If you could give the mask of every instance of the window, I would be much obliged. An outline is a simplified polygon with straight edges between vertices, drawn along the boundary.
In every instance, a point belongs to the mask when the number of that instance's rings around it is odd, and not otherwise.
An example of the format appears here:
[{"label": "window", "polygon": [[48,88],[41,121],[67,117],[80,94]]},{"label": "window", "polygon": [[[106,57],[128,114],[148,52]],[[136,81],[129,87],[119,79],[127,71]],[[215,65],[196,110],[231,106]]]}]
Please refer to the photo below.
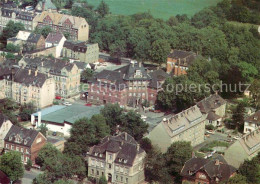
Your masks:
[{"label": "window", "polygon": [[25,160],[26,162],[30,159],[28,157],[24,157],[27,159]]},{"label": "window", "polygon": [[109,169],[113,168],[112,167],[111,163],[110,165],[109,163]]},{"label": "window", "polygon": [[104,166],[104,163],[102,161],[101,163],[101,168],[105,167]]},{"label": "window", "polygon": [[23,162],[24,160],[24,158],[22,154],[21,159]]},{"label": "window", "polygon": [[109,160],[112,160],[112,154],[109,154]]},{"label": "window", "polygon": [[123,167],[120,167],[120,172],[123,172]]},{"label": "window", "polygon": [[123,177],[121,175],[121,182],[123,182]]},{"label": "window", "polygon": [[92,175],[94,175],[94,169],[91,170]]},{"label": "window", "polygon": [[102,176],[104,176],[104,172],[102,172]]},{"label": "window", "polygon": [[16,150],[17,151],[19,151],[19,147],[17,145]]},{"label": "window", "polygon": [[26,148],[26,153],[29,154],[29,150],[27,149]]},{"label": "window", "polygon": [[24,148],[21,148],[21,152],[24,152]]},{"label": "window", "polygon": [[41,138],[39,138],[36,140],[36,144],[37,143],[41,142]]},{"label": "window", "polygon": [[14,146],[12,144],[11,146],[11,150],[14,150]]},{"label": "window", "polygon": [[128,178],[126,178],[126,183],[128,183]]},{"label": "window", "polygon": [[99,171],[97,169],[97,174],[99,177]]},{"label": "window", "polygon": [[7,144],[6,143],[6,148],[9,149],[9,145]]},{"label": "window", "polygon": [[118,180],[118,175],[116,175],[116,180]]}]

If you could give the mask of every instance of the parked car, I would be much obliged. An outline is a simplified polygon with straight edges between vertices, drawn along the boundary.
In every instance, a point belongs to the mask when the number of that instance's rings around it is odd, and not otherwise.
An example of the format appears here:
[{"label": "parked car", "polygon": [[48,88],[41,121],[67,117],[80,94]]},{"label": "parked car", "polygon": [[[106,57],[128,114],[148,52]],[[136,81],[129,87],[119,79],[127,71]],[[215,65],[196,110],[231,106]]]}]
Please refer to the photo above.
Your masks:
[{"label": "parked car", "polygon": [[55,99],[60,100],[61,100],[61,96],[56,96]]},{"label": "parked car", "polygon": [[92,106],[92,104],[88,103],[89,104],[85,104],[85,106]]},{"label": "parked car", "polygon": [[232,138],[236,140],[240,139],[240,137],[239,136],[235,136],[235,137]]},{"label": "parked car", "polygon": [[68,106],[72,105],[72,104],[68,102],[64,102],[63,105]]},{"label": "parked car", "polygon": [[215,132],[211,130],[207,130],[209,131],[206,131],[206,133],[211,134],[215,134]]},{"label": "parked car", "polygon": [[55,136],[57,135],[57,132],[53,132],[52,135]]}]

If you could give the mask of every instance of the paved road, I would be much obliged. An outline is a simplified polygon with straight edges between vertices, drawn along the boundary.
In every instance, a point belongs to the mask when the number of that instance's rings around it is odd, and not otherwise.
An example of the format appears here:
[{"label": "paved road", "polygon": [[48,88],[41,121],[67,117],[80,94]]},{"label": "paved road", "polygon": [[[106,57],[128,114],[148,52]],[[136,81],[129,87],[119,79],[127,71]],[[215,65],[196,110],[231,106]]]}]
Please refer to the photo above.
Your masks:
[{"label": "paved road", "polygon": [[43,172],[35,169],[31,169],[31,171],[26,171],[26,169],[24,175],[22,179],[22,184],[31,184],[34,178],[35,178],[41,173]]}]

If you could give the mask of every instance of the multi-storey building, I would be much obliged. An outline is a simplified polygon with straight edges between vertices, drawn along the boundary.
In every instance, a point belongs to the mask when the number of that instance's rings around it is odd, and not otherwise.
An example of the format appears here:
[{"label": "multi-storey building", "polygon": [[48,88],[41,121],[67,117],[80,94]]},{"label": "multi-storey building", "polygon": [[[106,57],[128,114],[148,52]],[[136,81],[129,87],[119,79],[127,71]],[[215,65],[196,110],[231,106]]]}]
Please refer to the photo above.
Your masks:
[{"label": "multi-storey building", "polygon": [[195,105],[184,111],[170,117],[164,118],[162,122],[159,123],[156,127],[152,129],[148,136],[148,137],[151,141],[153,145],[157,145],[161,150],[161,151],[166,152],[168,148],[173,142],[180,141],[186,141],[191,142],[191,146],[196,146],[204,141],[205,127],[205,116],[202,115],[199,108]]},{"label": "multi-storey building", "polygon": [[1,151],[4,147],[4,139],[6,135],[12,126],[12,124],[10,120],[4,115],[0,113],[0,149]]},{"label": "multi-storey building", "polygon": [[35,130],[29,129],[27,129],[13,125],[7,134],[4,140],[5,142],[5,152],[12,151],[17,151],[21,153],[21,159],[24,164],[26,164],[29,159],[34,163],[39,151],[45,144],[47,140],[42,133],[39,132]]},{"label": "multi-storey building", "polygon": [[32,103],[38,108],[42,108],[53,104],[53,100],[55,97],[55,82],[51,77],[46,74],[41,73],[36,70],[32,70],[12,68],[13,69],[7,68],[0,68],[0,72],[1,88],[1,98],[11,98],[18,103],[24,105],[22,104]]},{"label": "multi-storey building", "polygon": [[88,102],[93,103],[99,104],[112,103],[118,103],[123,106],[135,106],[139,105],[145,101],[145,100],[150,102],[150,104],[154,104],[156,100],[157,92],[161,89],[161,85],[168,76],[164,71],[160,70],[148,73],[141,63],[133,62],[132,63],[124,66],[120,68],[113,71],[108,70],[104,70],[99,73],[95,75],[93,79],[89,81],[90,85],[91,85],[88,93]]},{"label": "multi-storey building", "polygon": [[66,39],[62,33],[49,33],[49,34],[46,39],[45,42],[45,47],[47,48],[52,47],[56,47],[56,52],[55,56],[58,57],[62,56],[61,55],[64,43],[66,40]]},{"label": "multi-storey building", "polygon": [[62,56],[64,57],[73,58],[71,59],[80,60],[81,62],[92,63],[97,62],[99,58],[99,48],[97,43],[93,44],[86,44],[85,42],[79,41],[74,41],[66,40],[63,47]]},{"label": "multi-storey building", "polygon": [[254,131],[257,129],[259,129],[260,121],[260,111],[258,111],[248,117],[246,119],[245,117],[244,128],[243,134],[244,133],[246,134]]},{"label": "multi-storey building", "polygon": [[38,57],[26,56],[18,62],[19,66],[28,68],[33,69],[37,69],[41,72],[44,73],[48,73],[55,81],[55,91],[56,95],[66,98],[79,94],[80,76],[80,72],[78,68],[75,64],[67,62],[66,61],[50,57]]},{"label": "multi-storey building", "polygon": [[31,31],[34,29],[34,21],[33,21],[36,15],[36,13],[32,11],[28,11],[21,9],[18,8],[16,4],[12,2],[7,2],[9,3],[3,3],[1,4],[0,13],[0,33],[9,21],[18,22],[23,24],[26,30]]},{"label": "multi-storey building", "polygon": [[224,157],[225,159],[228,163],[236,168],[239,168],[242,163],[246,160],[250,160],[257,155],[260,151],[260,130],[258,127],[257,129],[251,132],[246,134],[241,138],[237,140],[226,150],[225,149]]},{"label": "multi-storey building", "polygon": [[196,54],[192,52],[178,50],[174,50],[168,55],[167,60],[167,73],[169,73],[171,72],[176,76],[187,74],[187,71],[190,64],[195,60],[196,56]]},{"label": "multi-storey building", "polygon": [[69,15],[63,14],[62,14],[55,12],[43,11],[43,12],[35,17],[34,21],[38,28],[42,28],[48,26],[52,29],[53,32],[59,32],[65,34],[63,35],[68,35],[71,40],[74,40],[87,41],[89,36],[89,26],[85,19],[81,17],[77,17]]},{"label": "multi-storey building", "polygon": [[138,184],[143,183],[145,178],[144,175],[144,161],[146,154],[145,152],[134,139],[134,138],[126,133],[121,133],[120,135],[114,136],[109,136],[104,138],[98,145],[91,147],[87,154],[88,166],[88,177],[100,178],[101,176],[105,176],[108,182],[115,184],[121,184],[125,183],[130,184]]}]

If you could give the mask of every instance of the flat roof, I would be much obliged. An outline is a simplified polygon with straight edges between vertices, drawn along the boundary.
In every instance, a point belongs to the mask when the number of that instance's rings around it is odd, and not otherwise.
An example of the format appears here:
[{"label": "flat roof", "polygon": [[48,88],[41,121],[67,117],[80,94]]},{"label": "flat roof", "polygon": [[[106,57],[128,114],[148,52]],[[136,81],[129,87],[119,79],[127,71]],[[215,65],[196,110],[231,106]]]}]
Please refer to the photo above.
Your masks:
[{"label": "flat roof", "polygon": [[41,112],[42,117],[43,116],[52,112],[54,112],[61,109],[65,108],[68,106],[60,105],[53,105],[53,106],[46,108],[43,109],[31,115],[37,116],[38,118],[38,112]]},{"label": "flat roof", "polygon": [[[64,122],[65,121],[73,124],[76,120],[83,118],[91,118],[93,115],[101,113],[100,112],[100,110],[104,107],[102,106],[87,106],[76,104],[75,105],[58,107],[54,107],[53,109],[47,109],[42,110],[42,115],[41,120],[51,122],[63,124]],[[38,115],[39,114],[35,115],[38,116]]]}]

